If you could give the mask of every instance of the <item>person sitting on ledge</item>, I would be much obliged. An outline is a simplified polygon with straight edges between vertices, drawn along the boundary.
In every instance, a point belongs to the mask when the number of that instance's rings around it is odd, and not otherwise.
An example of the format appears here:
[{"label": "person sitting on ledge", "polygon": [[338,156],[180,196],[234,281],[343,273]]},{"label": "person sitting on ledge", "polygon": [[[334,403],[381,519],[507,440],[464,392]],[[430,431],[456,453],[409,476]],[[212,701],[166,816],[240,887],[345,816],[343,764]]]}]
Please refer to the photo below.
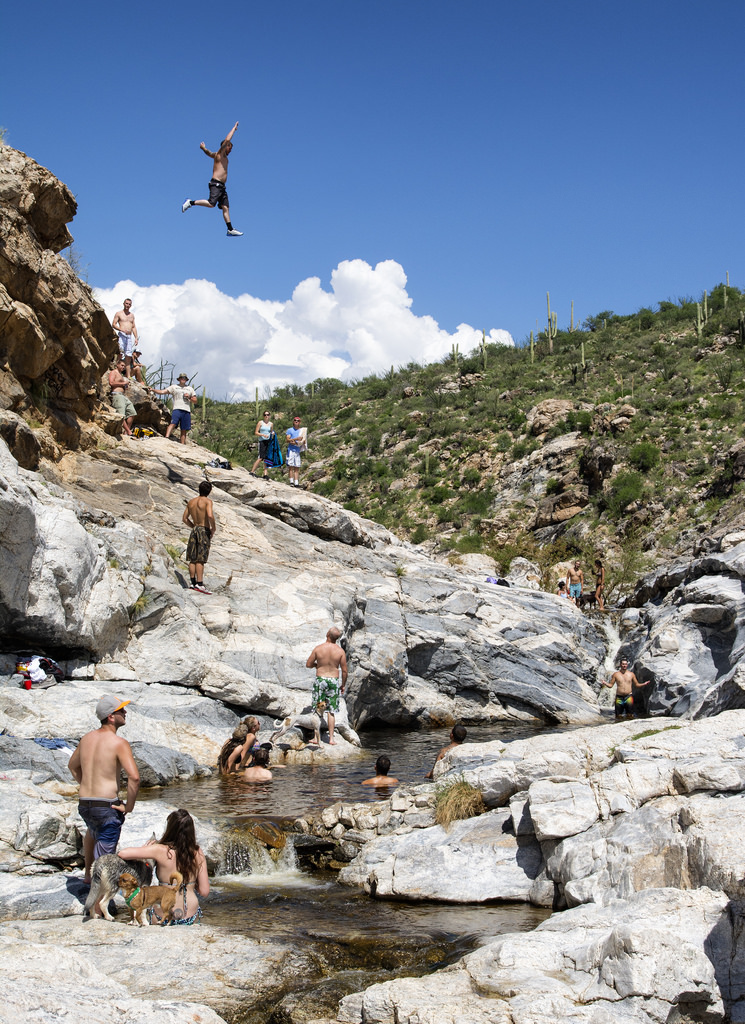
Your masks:
[{"label": "person sitting on ledge", "polygon": [[[435,764],[439,761],[452,749],[465,741],[467,734],[466,728],[462,725],[456,724],[451,731],[450,736],[450,743],[441,749],[436,757]],[[433,778],[434,764],[433,767],[425,777],[429,779]]]}]

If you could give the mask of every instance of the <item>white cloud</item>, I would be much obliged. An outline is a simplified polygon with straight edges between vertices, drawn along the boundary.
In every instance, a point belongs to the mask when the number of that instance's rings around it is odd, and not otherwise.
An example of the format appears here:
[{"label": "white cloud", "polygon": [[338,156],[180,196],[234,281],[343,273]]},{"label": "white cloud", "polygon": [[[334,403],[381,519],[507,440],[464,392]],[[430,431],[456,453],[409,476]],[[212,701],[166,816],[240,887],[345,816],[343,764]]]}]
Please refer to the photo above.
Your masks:
[{"label": "white cloud", "polygon": [[[244,294],[234,298],[221,292],[213,282],[191,279],[182,284],[143,286],[124,280],[109,289],[94,289],[95,295],[111,318],[127,296],[132,299],[145,364],[158,366],[161,361],[173,363],[177,373],[183,369],[214,397],[253,398],[257,386],[261,392],[287,382],[303,384],[320,377],[337,377],[343,380],[356,379],[413,361],[430,362],[443,358],[456,343],[464,355],[481,342],[481,331],[462,323],[452,335],[441,329],[432,317],[413,315],[403,267],[392,259],[377,264],[375,268],[360,259],[341,262],[331,275],[331,291],[324,291],[317,276],[300,282],[287,302],[266,301]],[[494,343],[514,345],[510,333],[492,328],[487,338]]]}]

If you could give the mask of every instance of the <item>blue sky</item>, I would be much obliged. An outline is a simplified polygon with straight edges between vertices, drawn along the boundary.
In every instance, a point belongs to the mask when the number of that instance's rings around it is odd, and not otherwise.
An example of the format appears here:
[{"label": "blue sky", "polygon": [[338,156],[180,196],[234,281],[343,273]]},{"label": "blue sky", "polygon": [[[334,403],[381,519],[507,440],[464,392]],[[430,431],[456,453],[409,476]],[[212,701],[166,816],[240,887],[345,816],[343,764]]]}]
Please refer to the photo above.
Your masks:
[{"label": "blue sky", "polygon": [[[584,2],[473,0],[282,0],[169,5],[134,2],[115,8],[83,1],[72,5],[14,6],[3,14],[4,53],[0,74],[0,118],[9,142],[51,169],[77,196],[80,209],[71,228],[93,284],[113,313],[121,289],[131,283],[141,331],[155,352],[196,356],[205,325],[188,337],[168,319],[154,289],[194,280],[213,283],[220,305],[209,342],[218,354],[226,317],[234,322],[234,343],[222,354],[239,359],[238,337],[254,331],[245,359],[264,359],[266,381],[283,374],[279,345],[307,347],[312,356],[286,376],[317,377],[348,356],[347,375],[397,360],[396,332],[416,338],[428,327],[432,353],[448,349],[459,325],[509,331],[518,342],[545,319],[546,290],[565,327],[573,299],[579,319],[608,308],[620,313],[709,289],[729,272],[731,283],[744,287],[742,75],[743,0]],[[238,118],[228,183],[232,220],[245,237],[227,240],[219,211],[179,210],[184,196],[203,197],[212,166],[197,146],[215,147]],[[353,312],[375,302],[378,263],[398,293],[392,304],[409,323],[392,321],[388,339],[376,336],[386,325]],[[318,311],[351,266],[356,286],[333,312],[347,324],[323,349]],[[313,321],[288,327],[286,306],[299,284],[316,278]],[[209,322],[209,287],[188,303],[203,302]],[[245,366],[238,393],[254,379]]]}]

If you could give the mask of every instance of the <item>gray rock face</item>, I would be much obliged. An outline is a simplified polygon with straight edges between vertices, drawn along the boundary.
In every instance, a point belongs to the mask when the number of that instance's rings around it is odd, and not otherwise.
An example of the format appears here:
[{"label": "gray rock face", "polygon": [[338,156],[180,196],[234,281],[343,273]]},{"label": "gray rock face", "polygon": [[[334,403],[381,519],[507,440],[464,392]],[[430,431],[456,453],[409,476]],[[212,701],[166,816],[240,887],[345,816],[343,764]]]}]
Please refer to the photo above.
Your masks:
[{"label": "gray rock face", "polygon": [[705,889],[688,892],[657,888],[636,894],[626,902],[616,902],[610,907],[584,907],[554,915],[532,932],[499,937],[447,968],[428,977],[385,982],[343,999],[335,1021],[345,1024],[455,1024],[555,1024],[556,1020],[596,1024],[658,1024],[680,1020],[718,1022],[742,1020],[745,973],[735,954],[738,939],[725,895]]},{"label": "gray rock face", "polygon": [[[647,888],[672,886],[685,889],[703,886],[720,889],[736,900],[745,897],[745,833],[738,839],[745,817],[745,712],[726,712],[716,718],[677,726],[663,720],[650,735],[638,734],[638,724],[626,723],[539,737],[513,743],[464,744],[454,749],[434,768],[438,786],[461,778],[480,789],[487,804],[501,810],[453,825],[447,834],[423,811],[434,803],[431,787],[400,791],[362,816],[362,808],[341,808],[308,828],[314,835],[358,843],[350,865],[341,871],[341,880],[379,896],[452,900],[521,899],[546,906],[610,903]],[[335,829],[338,822],[350,830],[346,836]]]},{"label": "gray rock face", "polygon": [[199,773],[199,767],[195,759],[189,755],[165,747],[139,741],[135,741],[131,745],[134,758],[140,773],[141,786],[163,786],[176,779],[192,778]]},{"label": "gray rock face", "polygon": [[[378,721],[394,724],[452,724],[455,720],[485,721],[533,716],[557,723],[597,720],[596,681],[606,642],[582,613],[538,591],[491,586],[475,575],[433,562],[380,527],[311,494],[256,480],[241,470],[211,470],[218,531],[206,570],[211,598],[184,588],[182,506],[196,492],[208,454],[195,447],[169,445],[159,438],[124,443],[114,452],[70,455],[55,471],[55,483],[18,468],[0,440],[6,483],[0,494],[0,534],[11,543],[15,569],[0,582],[0,625],[29,643],[90,652],[101,680],[131,679],[198,689],[241,710],[277,717],[295,714],[307,704],[314,676],[304,667],[308,655],[333,623],[345,632],[350,670],[346,699],[352,728]],[[292,642],[287,642],[289,619],[293,621]]]},{"label": "gray rock face", "polygon": [[745,707],[745,678],[741,664],[745,648],[745,597],[742,590],[745,577],[745,544],[741,541],[730,548],[726,536],[719,539],[723,551],[709,553],[688,564],[673,566],[646,578],[637,590],[633,603],[644,605],[638,625],[625,638],[623,651],[628,653],[639,681],[651,680],[648,704],[650,713],[695,718],[719,714],[722,710]]},{"label": "gray rock face", "polygon": [[72,781],[67,765],[74,746],[63,749],[47,749],[32,740],[0,735],[0,772],[18,769],[29,769],[34,772],[67,783]]},{"label": "gray rock face", "polygon": [[[60,1013],[84,1024],[101,1024],[103,1020],[127,1024],[216,1024],[224,1020],[209,1006],[219,1006],[231,1013],[247,1002],[259,1002],[282,990],[292,977],[312,969],[305,955],[270,943],[256,941],[202,925],[192,928],[129,928],[119,922],[62,920],[7,923],[0,926],[0,947],[3,964],[3,1003],[0,1015],[2,1022],[33,1020],[51,1024],[60,1020]],[[54,949],[54,969],[50,971],[50,949]]]}]

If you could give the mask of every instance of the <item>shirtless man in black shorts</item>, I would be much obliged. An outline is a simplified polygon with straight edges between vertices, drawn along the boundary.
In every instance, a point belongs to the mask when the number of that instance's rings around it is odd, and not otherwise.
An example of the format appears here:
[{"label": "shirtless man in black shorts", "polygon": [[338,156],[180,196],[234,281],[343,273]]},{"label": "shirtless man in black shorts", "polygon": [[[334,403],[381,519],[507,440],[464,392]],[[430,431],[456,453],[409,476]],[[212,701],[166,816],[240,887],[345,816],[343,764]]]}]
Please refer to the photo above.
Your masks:
[{"label": "shirtless man in black shorts", "polygon": [[221,143],[217,152],[210,151],[202,141],[199,148],[209,157],[213,159],[213,170],[212,177],[209,183],[209,198],[196,200],[186,199],[182,205],[182,212],[186,212],[191,206],[200,206],[210,208],[218,207],[222,210],[224,219],[227,226],[227,235],[233,237],[242,236],[243,232],[234,229],[230,219],[229,204],[226,186],[228,171],[228,158],[233,146],[231,139],[238,127],[237,121],[226,137]]},{"label": "shirtless man in black shorts", "polygon": [[190,500],[184,512],[182,522],[192,528],[185,555],[188,562],[192,589],[204,594],[210,594],[203,582],[204,567],[209,555],[211,540],[216,531],[212,500],[208,497],[213,485],[207,481],[202,481],[199,486],[199,497]]},{"label": "shirtless man in black shorts", "polygon": [[640,684],[634,672],[629,669],[627,658],[622,658],[620,662],[620,669],[614,672],[609,680],[603,682],[603,686],[610,688],[616,685],[617,689],[615,700],[615,715],[616,719],[624,717],[634,718],[634,708],[633,687],[648,686],[649,680]]}]

